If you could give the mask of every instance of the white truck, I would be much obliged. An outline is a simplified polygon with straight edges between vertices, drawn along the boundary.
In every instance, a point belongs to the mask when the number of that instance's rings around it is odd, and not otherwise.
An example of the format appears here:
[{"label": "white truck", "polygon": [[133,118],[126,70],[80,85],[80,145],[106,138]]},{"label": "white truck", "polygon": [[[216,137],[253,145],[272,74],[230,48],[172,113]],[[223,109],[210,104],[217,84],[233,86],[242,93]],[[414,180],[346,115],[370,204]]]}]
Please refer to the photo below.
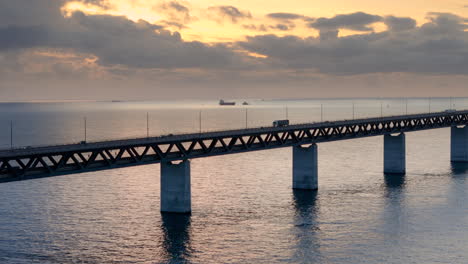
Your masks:
[{"label": "white truck", "polygon": [[289,120],[276,120],[274,121],[273,122],[273,127],[281,127],[288,126],[289,124]]}]

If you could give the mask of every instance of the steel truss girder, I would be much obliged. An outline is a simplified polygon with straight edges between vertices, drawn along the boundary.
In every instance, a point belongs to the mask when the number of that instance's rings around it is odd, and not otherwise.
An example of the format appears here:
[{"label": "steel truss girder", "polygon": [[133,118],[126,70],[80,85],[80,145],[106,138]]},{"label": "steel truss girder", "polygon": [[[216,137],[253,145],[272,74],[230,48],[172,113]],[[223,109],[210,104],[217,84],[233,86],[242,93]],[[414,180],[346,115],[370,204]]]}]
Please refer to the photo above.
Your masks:
[{"label": "steel truss girder", "polygon": [[329,122],[299,126],[293,126],[281,128],[270,128],[258,129],[251,133],[240,133],[223,136],[203,137],[203,134],[182,140],[159,142],[150,142],[146,144],[103,147],[90,150],[77,150],[61,152],[36,153],[38,154],[0,157],[0,181],[9,181],[100,170],[161,162],[162,160],[169,161],[189,159],[269,149],[315,143],[406,132],[462,125],[468,125],[468,111],[455,113],[439,114],[432,116],[404,116],[398,118],[365,119],[354,121]]}]

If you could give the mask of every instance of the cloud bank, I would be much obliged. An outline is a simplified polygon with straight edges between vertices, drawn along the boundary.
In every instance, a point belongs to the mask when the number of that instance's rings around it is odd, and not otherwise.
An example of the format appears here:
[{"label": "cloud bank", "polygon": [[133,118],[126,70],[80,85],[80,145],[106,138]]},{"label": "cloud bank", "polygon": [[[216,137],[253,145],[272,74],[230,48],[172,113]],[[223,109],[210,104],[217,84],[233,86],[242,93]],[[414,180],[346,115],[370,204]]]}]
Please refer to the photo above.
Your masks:
[{"label": "cloud bank", "polygon": [[[162,2],[155,8],[161,12],[165,12],[167,20],[157,22],[133,21],[123,16],[86,14],[78,11],[66,16],[60,11],[66,0],[51,1],[9,0],[0,0],[0,77],[9,78],[12,84],[26,80],[31,76],[51,80],[55,78],[78,78],[111,79],[139,78],[152,81],[170,78],[178,83],[190,85],[197,83],[205,85],[212,80],[222,84],[225,79],[239,84],[243,79],[246,84],[264,81],[270,84],[300,83],[300,85],[324,76],[335,78],[401,73],[429,76],[468,76],[468,19],[454,14],[436,12],[428,13],[426,22],[418,24],[412,17],[399,17],[392,15],[378,15],[361,12],[314,18],[300,14],[283,12],[270,13],[260,19],[250,12],[233,6],[213,6],[207,9],[212,19],[220,23],[229,23],[255,33],[240,41],[216,44],[185,40],[181,34],[168,28],[189,26],[195,18],[190,7],[185,2],[175,1]],[[305,35],[291,35],[301,24],[307,30]],[[107,1],[88,0],[84,2],[110,7]],[[280,36],[270,32],[284,32]]]},{"label": "cloud bank", "polygon": [[[417,28],[414,20],[410,18],[400,18],[391,16],[384,18],[379,18],[375,16],[352,15],[331,20],[316,20],[328,22],[320,22],[314,25],[324,30],[346,27],[362,31],[369,31],[368,25],[374,21],[383,20],[388,27],[387,31],[376,33],[357,34],[348,36],[323,39],[323,38],[311,37],[303,38],[295,36],[279,37],[275,35],[248,36],[247,41],[238,43],[243,49],[267,56],[267,64],[280,68],[303,69],[309,69],[328,74],[360,74],[402,72],[437,74],[468,74],[468,32],[463,31],[468,28],[463,18],[450,14],[431,13],[428,17],[430,21]],[[346,26],[343,21],[350,22]]]}]

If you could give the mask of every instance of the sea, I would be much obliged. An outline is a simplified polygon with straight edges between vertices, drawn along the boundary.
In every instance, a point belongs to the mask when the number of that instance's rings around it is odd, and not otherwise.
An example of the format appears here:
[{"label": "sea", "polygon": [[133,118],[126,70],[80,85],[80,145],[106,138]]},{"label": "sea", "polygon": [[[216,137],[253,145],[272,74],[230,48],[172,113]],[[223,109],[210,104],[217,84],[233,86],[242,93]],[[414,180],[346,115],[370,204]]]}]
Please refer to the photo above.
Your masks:
[{"label": "sea", "polygon": [[[0,264],[41,263],[280,263],[468,263],[468,163],[450,163],[450,128],[411,132],[406,134],[407,156],[407,173],[403,176],[383,174],[383,136],[318,144],[319,191],[297,191],[292,189],[292,149],[286,148],[196,159],[191,160],[192,214],[160,214],[160,164],[155,164],[0,184]],[[468,109],[468,98],[356,98],[352,99],[300,99],[295,100],[251,99],[235,100],[236,106],[220,106],[217,100],[140,101],[69,101],[0,103],[0,149],[6,149],[96,141],[270,126],[274,120],[288,120],[294,124]]]}]

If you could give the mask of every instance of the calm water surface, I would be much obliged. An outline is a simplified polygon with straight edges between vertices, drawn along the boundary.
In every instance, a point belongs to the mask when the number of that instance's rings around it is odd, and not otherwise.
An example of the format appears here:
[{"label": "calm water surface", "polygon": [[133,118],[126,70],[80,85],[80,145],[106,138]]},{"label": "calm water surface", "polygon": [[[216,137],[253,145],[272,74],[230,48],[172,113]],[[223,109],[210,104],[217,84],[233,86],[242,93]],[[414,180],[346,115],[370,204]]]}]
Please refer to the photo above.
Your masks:
[{"label": "calm water surface", "polygon": [[[439,129],[407,134],[407,173],[405,177],[386,176],[382,174],[383,138],[379,137],[319,144],[319,191],[292,191],[292,154],[289,148],[199,159],[192,160],[192,212],[191,216],[177,215],[162,215],[159,211],[159,164],[0,184],[0,263],[468,263],[468,164],[449,164],[450,129]],[[246,107],[222,108],[208,102],[160,103],[153,102],[117,103],[96,102],[78,103],[0,104],[0,142],[6,149],[10,143],[10,119],[14,126],[14,146],[67,143],[83,140],[83,116],[87,118],[87,140],[146,136],[146,113],[149,113],[150,135],[199,131],[199,117],[201,108],[203,131],[245,127]],[[320,104],[324,105],[322,113],[326,120],[352,119],[352,101],[343,100],[325,101],[259,101],[247,107],[247,127],[267,125],[274,119],[288,118],[295,123],[321,120]],[[355,100],[355,118],[380,115],[380,100]],[[384,115],[406,113],[406,104],[401,99],[382,101]],[[428,106],[427,101],[412,99],[409,112],[423,112]],[[431,108],[448,109],[447,100],[433,100]],[[468,105],[466,99],[455,99],[455,107],[461,109]]]}]

